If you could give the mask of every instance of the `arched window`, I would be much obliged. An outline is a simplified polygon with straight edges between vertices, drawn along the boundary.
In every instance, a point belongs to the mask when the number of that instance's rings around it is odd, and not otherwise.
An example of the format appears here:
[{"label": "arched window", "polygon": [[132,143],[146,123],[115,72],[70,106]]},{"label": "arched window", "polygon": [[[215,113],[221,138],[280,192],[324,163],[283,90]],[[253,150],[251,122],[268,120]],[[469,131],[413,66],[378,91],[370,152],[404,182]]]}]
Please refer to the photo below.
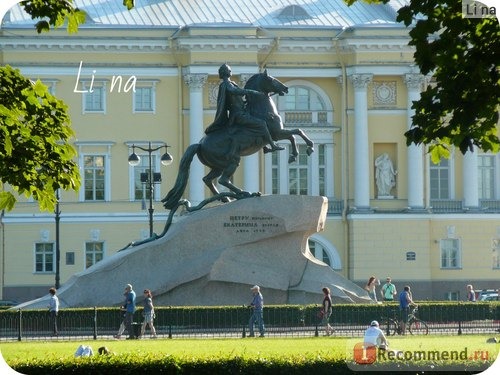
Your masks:
[{"label": "arched window", "polygon": [[334,198],[334,133],[339,128],[333,126],[333,106],[329,97],[318,85],[304,80],[295,80],[286,82],[289,89],[287,94],[277,99],[277,107],[286,128],[301,128],[314,143],[314,151],[309,157],[306,152],[307,148],[304,142],[299,136],[295,136],[297,143],[299,154],[296,161],[288,164],[288,158],[291,152],[290,143],[286,140],[278,141],[287,150],[268,154],[265,158],[266,168],[265,191],[269,194],[317,195]]},{"label": "arched window", "polygon": [[284,112],[285,115],[283,119],[285,126],[328,126],[328,111],[324,100],[317,91],[309,87],[298,85],[289,87],[288,93],[284,96],[282,101],[278,105],[280,112]]},{"label": "arched window", "polygon": [[308,241],[309,248],[312,254],[319,260],[330,266],[332,269],[339,270],[342,268],[341,260],[335,247],[326,240],[319,236],[313,235]]}]

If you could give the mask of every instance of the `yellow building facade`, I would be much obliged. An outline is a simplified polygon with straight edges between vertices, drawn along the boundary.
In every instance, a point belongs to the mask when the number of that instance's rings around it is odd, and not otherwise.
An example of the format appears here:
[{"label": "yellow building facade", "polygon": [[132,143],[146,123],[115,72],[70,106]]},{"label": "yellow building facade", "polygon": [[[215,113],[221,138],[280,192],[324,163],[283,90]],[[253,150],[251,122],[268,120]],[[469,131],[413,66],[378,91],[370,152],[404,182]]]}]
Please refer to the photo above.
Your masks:
[{"label": "yellow building facade", "polygon": [[[339,1],[267,0],[258,6],[234,0],[215,0],[213,9],[205,7],[203,1],[166,1],[144,2],[128,12],[119,1],[88,0],[75,2],[87,13],[87,21],[75,35],[59,29],[38,36],[30,19],[16,6],[6,13],[0,31],[0,63],[18,68],[27,77],[40,80],[68,105],[76,138],[72,141],[77,149],[83,187],[77,192],[62,192],[60,197],[59,246],[60,259],[57,263],[55,213],[40,212],[36,202],[20,199],[14,210],[1,216],[1,298],[23,301],[44,295],[54,283],[57,264],[62,285],[70,276],[115,253],[130,242],[149,238],[149,192],[140,176],[149,170],[148,153],[132,146],[153,149],[151,169],[162,178],[154,184],[154,232],[161,233],[168,214],[160,202],[175,181],[179,161],[188,145],[198,142],[215,116],[220,64],[227,62],[232,67],[233,79],[242,87],[251,75],[265,70],[290,88],[287,96],[273,97],[286,128],[301,128],[315,143],[315,152],[308,158],[304,141],[297,137],[300,155],[296,162],[288,164],[290,142],[279,141],[286,151],[244,157],[234,177],[235,185],[265,194],[299,194],[328,196],[329,210],[325,231],[310,237],[310,251],[344,276],[362,286],[372,274],[382,279],[390,275],[399,290],[410,284],[416,299],[465,299],[465,285],[471,283],[477,288],[500,288],[500,155],[477,151],[463,155],[455,149],[450,159],[432,165],[424,146],[406,146],[405,132],[411,125],[411,103],[432,80],[418,73],[406,28],[394,21],[402,0],[376,6],[359,3],[351,8]],[[201,180],[208,171],[197,160],[193,162],[186,197],[194,204],[211,195]],[[166,145],[175,162],[163,167],[160,160]],[[128,157],[134,150],[142,159],[137,167],[128,165]]]}]

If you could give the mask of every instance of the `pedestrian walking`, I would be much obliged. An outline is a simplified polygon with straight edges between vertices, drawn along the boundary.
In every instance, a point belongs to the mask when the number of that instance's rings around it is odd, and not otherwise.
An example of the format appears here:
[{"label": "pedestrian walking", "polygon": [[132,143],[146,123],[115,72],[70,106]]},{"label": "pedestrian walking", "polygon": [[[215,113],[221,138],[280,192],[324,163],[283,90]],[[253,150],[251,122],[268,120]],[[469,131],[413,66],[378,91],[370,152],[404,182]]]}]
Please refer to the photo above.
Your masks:
[{"label": "pedestrian walking", "polygon": [[255,337],[254,330],[254,324],[257,324],[259,329],[260,335],[259,337],[265,337],[265,330],[263,318],[263,297],[260,291],[260,286],[256,285],[251,288],[253,295],[253,299],[250,305],[249,305],[253,310],[252,314],[249,320],[249,333],[250,331],[249,337]]},{"label": "pedestrian walking", "polygon": [[142,338],[145,332],[146,326],[149,325],[151,333],[153,338],[157,338],[156,331],[153,322],[155,315],[151,291],[148,289],[144,289],[144,299],[143,306],[144,304],[143,315],[144,319],[142,324],[141,329],[140,337]]},{"label": "pedestrian walking", "polygon": [[325,334],[326,336],[330,336],[333,330],[329,323],[329,320],[332,313],[332,302],[330,290],[327,286],[321,289],[323,290],[324,296],[322,303],[322,323],[325,327]]},{"label": "pedestrian walking", "polygon": [[133,316],[136,309],[136,295],[133,289],[131,284],[127,284],[125,290],[127,293],[126,301],[125,324],[127,330],[129,335],[127,339],[132,339],[136,338],[136,337],[133,331]]},{"label": "pedestrian walking", "polygon": [[49,294],[51,295],[48,306],[52,328],[52,336],[58,336],[58,331],[57,318],[59,310],[59,302],[58,298],[56,294],[56,289],[54,288],[50,288],[49,290]]}]

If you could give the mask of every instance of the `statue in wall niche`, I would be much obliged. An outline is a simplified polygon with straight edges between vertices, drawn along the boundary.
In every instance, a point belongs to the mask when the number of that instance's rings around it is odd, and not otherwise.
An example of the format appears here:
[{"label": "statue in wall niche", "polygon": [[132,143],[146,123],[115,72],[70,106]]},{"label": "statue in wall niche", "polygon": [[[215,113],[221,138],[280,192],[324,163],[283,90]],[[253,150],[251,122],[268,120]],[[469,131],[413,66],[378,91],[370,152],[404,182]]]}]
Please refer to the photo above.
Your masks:
[{"label": "statue in wall niche", "polygon": [[[274,141],[286,139],[290,141],[292,150],[289,159],[289,163],[296,161],[298,150],[294,136],[299,135],[307,145],[306,151],[309,156],[314,150],[314,144],[301,129],[284,129],[282,120],[271,97],[276,94],[283,95],[288,92],[288,88],[281,82],[268,74],[266,70],[251,77],[242,89],[229,79],[231,75],[231,68],[226,63],[219,68],[219,76],[222,80],[219,89],[215,121],[207,128],[206,134],[198,143],[190,145],[185,152],[180,162],[178,175],[174,186],[162,201],[165,208],[175,211],[182,204],[189,208],[189,202],[181,199],[187,184],[191,162],[196,154],[202,163],[210,168],[210,172],[202,179],[214,195],[210,200],[220,200],[227,203],[230,198],[239,199],[254,196],[259,196],[261,192],[252,192],[244,191],[233,184],[230,180],[240,163],[241,156],[246,156],[257,152],[262,149],[266,152],[270,152],[282,150]],[[213,182],[217,177],[219,183],[230,190],[225,193],[220,193]],[[243,94],[246,98],[246,102],[242,101]]]},{"label": "statue in wall niche", "polygon": [[395,177],[397,173],[394,169],[393,164],[387,153],[383,153],[378,157],[376,158],[375,163],[376,171],[375,178],[378,191],[378,197],[387,197],[391,196],[390,192],[396,184]]}]

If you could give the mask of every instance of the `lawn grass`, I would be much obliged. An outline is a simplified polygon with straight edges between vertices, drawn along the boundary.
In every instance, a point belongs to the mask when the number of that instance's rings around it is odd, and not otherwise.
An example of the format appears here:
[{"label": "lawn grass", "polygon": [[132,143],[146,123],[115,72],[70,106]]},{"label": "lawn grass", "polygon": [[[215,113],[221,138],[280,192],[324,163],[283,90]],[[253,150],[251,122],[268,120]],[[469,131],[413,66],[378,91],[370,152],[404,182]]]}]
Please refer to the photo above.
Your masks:
[{"label": "lawn grass", "polygon": [[190,339],[124,340],[102,340],[72,341],[16,342],[2,343],[0,349],[4,358],[7,362],[32,358],[46,358],[50,356],[57,358],[72,358],[77,348],[80,344],[91,346],[95,353],[100,346],[105,346],[116,355],[142,353],[152,353],[158,355],[191,356],[204,358],[218,356],[269,357],[317,354],[339,357],[345,356],[346,338],[327,338],[269,338],[223,339]]},{"label": "lawn grass", "polygon": [[[303,359],[320,358],[326,361],[353,361],[353,347],[361,338],[320,337],[310,338],[278,338],[268,337],[263,339],[259,338],[219,339],[200,339],[114,340],[55,341],[21,342],[9,342],[1,344],[0,349],[5,361],[10,365],[22,364],[35,360],[49,360],[53,362],[75,362],[74,353],[80,344],[91,346],[96,356],[98,347],[105,346],[112,351],[115,357],[131,357],[158,358],[171,357],[185,360],[207,360],[215,358],[229,359],[234,358],[267,360],[286,359],[293,358],[299,361]],[[456,365],[470,366],[472,357],[476,355],[474,362],[493,362],[497,356],[500,345],[486,342],[488,335],[440,336],[398,336],[390,338],[390,346],[396,349],[410,352],[423,350],[452,351],[462,352],[467,349],[469,359],[463,361],[454,361]]]}]

